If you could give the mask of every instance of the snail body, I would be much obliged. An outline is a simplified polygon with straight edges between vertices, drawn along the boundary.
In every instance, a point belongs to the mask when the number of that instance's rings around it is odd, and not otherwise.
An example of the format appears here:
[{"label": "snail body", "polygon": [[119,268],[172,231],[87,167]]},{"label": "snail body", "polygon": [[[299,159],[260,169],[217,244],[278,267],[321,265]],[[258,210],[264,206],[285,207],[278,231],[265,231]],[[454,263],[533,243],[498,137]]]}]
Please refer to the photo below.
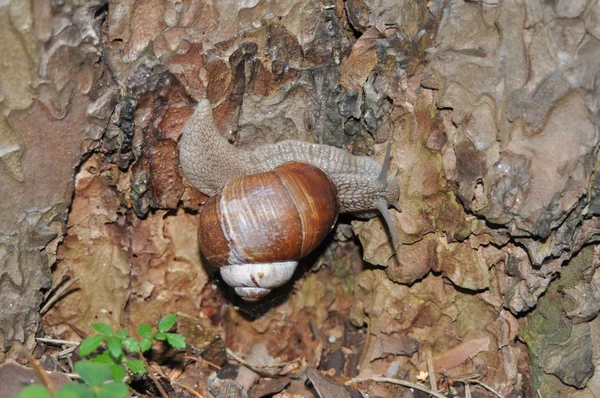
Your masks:
[{"label": "snail body", "polygon": [[270,171],[237,178],[229,182],[208,201],[200,210],[199,242],[201,251],[211,263],[218,267],[225,282],[234,287],[237,294],[248,301],[254,301],[287,282],[292,276],[300,259],[316,248],[331,231],[337,219],[339,209],[334,184],[324,171],[309,163],[289,162]]},{"label": "snail body", "polygon": [[[267,294],[272,288],[282,285],[290,279],[297,265],[297,260],[314,250],[334,226],[338,212],[349,212],[372,216],[380,212],[388,226],[395,247],[399,245],[399,238],[391,219],[388,208],[390,204],[395,205],[399,197],[399,186],[393,175],[387,176],[391,149],[388,145],[383,166],[369,156],[355,156],[340,148],[294,140],[265,145],[250,151],[234,147],[216,129],[209,100],[200,101],[184,128],[180,142],[180,161],[185,177],[199,190],[212,198],[201,208],[199,234],[200,250],[211,263],[221,267],[221,276],[244,300],[253,301]],[[307,227],[309,218],[317,219],[317,226]],[[301,242],[300,247],[292,245],[291,241]]]}]

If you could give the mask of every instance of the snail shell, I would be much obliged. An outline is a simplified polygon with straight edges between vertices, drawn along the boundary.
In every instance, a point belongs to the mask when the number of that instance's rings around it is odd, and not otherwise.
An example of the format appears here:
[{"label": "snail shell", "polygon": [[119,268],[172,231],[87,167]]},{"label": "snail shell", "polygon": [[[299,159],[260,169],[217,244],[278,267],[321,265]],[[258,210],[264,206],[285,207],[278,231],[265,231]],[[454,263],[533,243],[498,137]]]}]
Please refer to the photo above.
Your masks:
[{"label": "snail shell", "polygon": [[268,172],[249,175],[231,180],[200,209],[199,243],[200,249],[209,262],[218,267],[225,282],[235,288],[235,292],[245,300],[255,301],[269,293],[272,289],[281,286],[290,280],[300,259],[315,249],[332,230],[337,219],[339,208],[335,185],[326,173],[314,165],[300,162],[288,162]]},{"label": "snail shell", "polygon": [[[339,148],[293,140],[288,140],[247,150],[233,146],[221,135],[215,125],[210,101],[204,100],[199,102],[183,131],[180,143],[180,162],[185,175],[196,188],[207,195],[216,195],[201,210],[202,217],[199,232],[201,250],[211,263],[220,266],[223,278],[244,299],[254,301],[290,279],[297,265],[297,260],[312,251],[333,228],[338,211],[373,217],[379,212],[388,226],[394,248],[401,244],[388,208],[399,202],[400,188],[394,174],[388,175],[391,152],[391,140],[382,165],[368,156],[355,156]],[[291,182],[297,179],[299,183],[297,190]],[[292,202],[296,207],[287,208]]]}]

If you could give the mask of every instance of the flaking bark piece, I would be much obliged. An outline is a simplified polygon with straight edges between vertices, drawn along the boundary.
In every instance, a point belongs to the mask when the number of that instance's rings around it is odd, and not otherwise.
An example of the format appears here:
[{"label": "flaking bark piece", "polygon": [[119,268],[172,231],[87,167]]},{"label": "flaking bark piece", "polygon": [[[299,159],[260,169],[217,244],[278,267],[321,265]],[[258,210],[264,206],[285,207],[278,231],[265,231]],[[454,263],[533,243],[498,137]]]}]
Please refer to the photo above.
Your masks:
[{"label": "flaking bark piece", "polygon": [[[26,387],[33,384],[43,385],[40,375],[35,370],[18,364],[14,362],[8,362],[0,365],[0,385],[2,389],[0,393],[0,396],[5,397],[11,397],[17,394]],[[58,390],[65,384],[71,381],[66,375],[58,372],[47,372],[50,379],[57,390]]]},{"label": "flaking bark piece", "polygon": [[362,398],[362,394],[358,391],[338,383],[330,379],[314,368],[307,368],[307,375],[312,383],[320,398]]}]

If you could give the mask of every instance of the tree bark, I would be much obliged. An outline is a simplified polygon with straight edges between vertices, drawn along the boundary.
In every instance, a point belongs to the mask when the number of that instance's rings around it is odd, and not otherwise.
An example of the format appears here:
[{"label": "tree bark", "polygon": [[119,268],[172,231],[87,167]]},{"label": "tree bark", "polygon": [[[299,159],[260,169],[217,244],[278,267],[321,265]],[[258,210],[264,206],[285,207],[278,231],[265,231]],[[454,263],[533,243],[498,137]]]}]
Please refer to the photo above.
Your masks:
[{"label": "tree bark", "polygon": [[72,198],[76,172],[83,156],[98,145],[114,107],[115,92],[102,64],[98,63],[101,55],[101,26],[105,1],[91,1],[79,6],[69,2],[62,4],[45,1],[26,2],[11,1],[0,4],[0,90],[1,94],[0,109],[0,184],[1,190],[0,225],[0,358],[18,355],[22,344],[29,351],[35,346],[33,339],[40,326],[40,306],[51,286],[51,268],[56,260],[56,249],[65,232],[65,223]]},{"label": "tree bark", "polygon": [[[260,361],[281,361],[334,370],[345,378],[396,377],[410,382],[438,380],[438,388],[481,389],[480,381],[506,396],[583,396],[600,393],[600,377],[593,372],[600,354],[596,341],[600,335],[600,285],[598,281],[600,221],[597,178],[600,110],[600,3],[596,0],[541,2],[533,0],[495,2],[382,0],[294,1],[129,0],[98,2],[10,2],[0,6],[0,161],[0,262],[0,342],[4,356],[14,356],[20,343],[30,350],[41,320],[39,310],[45,294],[69,276],[77,285],[44,315],[45,333],[68,339],[78,338],[77,331],[90,332],[90,322],[116,320],[129,329],[174,310],[189,316],[179,327],[188,330],[208,361],[223,364],[227,348]],[[403,245],[394,256],[382,221],[342,218],[332,238],[303,262],[294,282],[252,307],[236,301],[210,265],[199,256],[196,238],[197,209],[207,198],[192,188],[179,171],[177,141],[197,101],[206,98],[213,104],[216,125],[231,144],[247,148],[291,138],[337,146],[381,160],[388,140],[392,140],[392,170],[398,170],[401,212],[391,211]],[[242,372],[233,383],[213,376],[199,383],[218,397],[220,384],[240,391],[250,389],[259,376]],[[407,393],[402,387],[373,383],[359,385],[374,396]],[[293,379],[276,387],[311,397],[303,383]]]}]

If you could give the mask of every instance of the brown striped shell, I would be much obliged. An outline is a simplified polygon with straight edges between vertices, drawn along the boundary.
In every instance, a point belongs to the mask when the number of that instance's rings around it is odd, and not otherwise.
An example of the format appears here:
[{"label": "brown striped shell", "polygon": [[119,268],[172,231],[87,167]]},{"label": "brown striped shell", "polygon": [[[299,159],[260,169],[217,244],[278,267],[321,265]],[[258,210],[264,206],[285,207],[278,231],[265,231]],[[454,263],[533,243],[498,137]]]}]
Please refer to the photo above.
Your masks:
[{"label": "brown striped shell", "polygon": [[[250,175],[231,180],[202,207],[200,213],[199,239],[200,249],[209,262],[219,267],[226,267],[231,269],[221,268],[221,273],[227,283],[235,287],[237,293],[247,300],[253,300],[266,294],[273,288],[285,284],[291,277],[298,260],[313,251],[331,231],[336,222],[339,209],[335,186],[327,174],[316,166],[307,163],[290,162],[277,167],[272,171]],[[284,272],[275,267],[294,262],[293,268]],[[246,289],[242,295],[237,288],[251,288],[250,292]],[[237,275],[241,272],[248,275]]]}]

